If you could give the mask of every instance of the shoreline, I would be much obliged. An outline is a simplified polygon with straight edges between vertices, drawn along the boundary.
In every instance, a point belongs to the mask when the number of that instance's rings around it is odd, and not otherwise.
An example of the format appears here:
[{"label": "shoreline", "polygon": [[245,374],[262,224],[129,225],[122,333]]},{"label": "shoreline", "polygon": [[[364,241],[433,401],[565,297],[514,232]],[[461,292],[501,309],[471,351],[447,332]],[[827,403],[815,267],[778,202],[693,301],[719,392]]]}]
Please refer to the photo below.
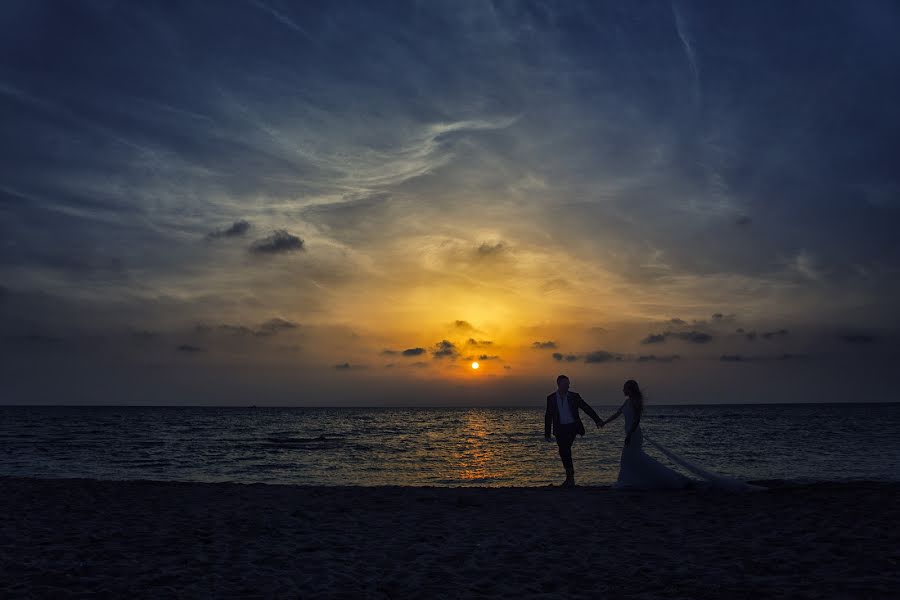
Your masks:
[{"label": "shoreline", "polygon": [[165,595],[271,597],[505,597],[509,598],[622,596],[707,598],[888,596],[900,589],[900,482],[831,482],[780,485],[762,493],[736,494],[699,490],[656,492],[619,491],[606,487],[521,487],[517,488],[320,486],[130,480],[52,479],[0,477],[0,502],[8,508],[0,518],[0,585],[5,597],[63,596],[86,593],[144,597]]},{"label": "shoreline", "polygon": [[[0,487],[6,482],[18,483],[25,482],[58,482],[110,484],[148,484],[171,485],[224,486],[287,488],[302,490],[409,490],[413,491],[434,490],[449,490],[521,491],[546,490],[561,488],[560,484],[530,485],[428,485],[338,484],[316,483],[305,484],[286,482],[229,480],[225,481],[209,481],[189,479],[111,478],[82,477],[78,476],[20,475],[0,475]],[[767,491],[781,491],[791,489],[867,486],[897,488],[900,493],[900,480],[881,480],[848,478],[829,480],[785,480],[781,479],[745,480],[747,484],[765,487]],[[626,490],[614,488],[613,484],[579,484],[573,489],[600,492],[656,494],[693,491],[689,489],[683,490],[642,490],[638,489]],[[692,489],[699,493],[740,495],[741,494],[705,488],[701,485]]]},{"label": "shoreline", "polygon": [[[176,404],[53,404],[49,403],[37,404],[6,404],[0,403],[0,407],[23,408],[205,408],[228,409],[314,409],[318,410],[349,409],[389,409],[393,410],[402,409],[433,409],[448,410],[455,409],[466,410],[489,409],[535,409],[543,411],[546,406],[541,402],[529,404],[451,405],[388,405],[381,404],[363,405],[292,405],[268,404],[256,405]],[[862,406],[871,405],[900,404],[900,400],[864,401],[839,401],[777,402],[703,403],[655,403],[651,406],[668,407],[722,407],[777,406],[837,405],[855,405]],[[591,406],[597,406],[609,408],[618,408],[622,402],[607,404],[593,402]]]}]

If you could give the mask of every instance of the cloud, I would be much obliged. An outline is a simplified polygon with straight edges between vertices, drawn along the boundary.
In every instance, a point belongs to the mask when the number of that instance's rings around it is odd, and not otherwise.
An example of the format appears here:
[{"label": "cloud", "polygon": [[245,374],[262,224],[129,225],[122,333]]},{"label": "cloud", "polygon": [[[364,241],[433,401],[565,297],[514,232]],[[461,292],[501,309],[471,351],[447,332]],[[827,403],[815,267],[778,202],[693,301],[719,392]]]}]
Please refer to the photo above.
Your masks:
[{"label": "cloud", "polygon": [[437,359],[449,358],[454,359],[458,356],[458,352],[454,344],[447,340],[443,340],[437,343],[432,353],[432,356]]},{"label": "cloud", "polygon": [[848,333],[839,335],[838,338],[842,341],[849,344],[855,344],[859,345],[872,343],[877,341],[877,337],[868,334],[858,333]]},{"label": "cloud", "polygon": [[552,356],[556,361],[575,362],[582,359],[585,364],[595,364],[611,362],[624,362],[628,361],[639,362],[671,362],[682,359],[679,354],[661,355],[654,354],[633,356],[604,350],[598,350],[591,352],[571,354],[554,353]]},{"label": "cloud", "polygon": [[195,353],[204,352],[205,350],[204,348],[192,345],[186,344],[182,344],[177,347],[177,351],[188,353]]},{"label": "cloud", "polygon": [[[369,368],[366,365],[352,364],[348,362],[343,362],[345,363],[340,363],[333,366],[334,369],[343,371],[352,370],[364,370]],[[393,365],[388,365],[389,367]]]},{"label": "cloud", "polygon": [[305,222],[312,223],[324,234],[338,238],[344,243],[357,244],[374,244],[401,219],[401,215],[396,214],[392,195],[387,193],[352,193],[343,195],[339,200],[313,204],[302,209],[299,214]]},{"label": "cloud", "polygon": [[[666,339],[662,332],[695,329],[715,336],[711,355],[754,350],[755,339],[771,349],[802,334],[768,342],[710,319],[710,328],[685,321],[722,310],[776,325],[802,322],[821,330],[846,354],[892,338],[898,282],[896,131],[897,61],[896,10],[848,8],[794,21],[789,36],[759,36],[791,13],[778,6],[736,2],[729,12],[678,1],[675,24],[669,4],[629,3],[612,12],[601,3],[419,3],[409,6],[257,1],[221,4],[150,3],[123,23],[94,6],[45,3],[39,11],[19,11],[22,35],[10,40],[1,85],[4,178],[0,187],[0,280],[11,289],[61,294],[78,306],[86,329],[135,324],[159,331],[219,314],[207,336],[257,336],[259,320],[278,313],[370,331],[371,339],[394,340],[403,331],[443,329],[467,353],[510,351],[464,344],[468,334],[448,326],[453,312],[436,317],[425,298],[481,320],[463,307],[495,305],[508,323],[545,322],[517,342],[560,336],[576,314],[580,329],[603,321],[611,332],[596,342],[582,330],[566,338],[567,350],[618,346],[620,333],[637,344],[641,331],[663,337],[646,354],[704,348]],[[332,365],[347,360],[327,333],[304,327],[316,364]],[[249,255],[251,244],[280,226],[305,240],[294,257],[274,243]],[[47,309],[28,320],[10,315],[5,299],[0,320],[70,337],[48,321],[66,319]],[[73,268],[64,265],[109,265],[120,248],[133,280],[116,280],[111,269]],[[56,60],[53,78],[34,68],[31,41]],[[217,343],[190,332],[161,345],[165,351],[186,340],[215,351]],[[799,48],[814,48],[827,69],[811,69]],[[428,344],[421,356],[397,361],[431,360]],[[722,57],[742,57],[739,71]],[[650,324],[634,330],[632,315]],[[68,27],[79,36],[51,35]]]},{"label": "cloud", "polygon": [[271,235],[255,241],[250,248],[251,252],[262,254],[276,254],[290,252],[304,249],[304,241],[298,237],[291,234],[284,230],[275,230]]},{"label": "cloud", "polygon": [[473,338],[469,338],[467,341],[467,344],[472,346],[479,347],[483,347],[492,346],[493,342],[489,340],[477,340]]},{"label": "cloud", "polygon": [[598,350],[585,354],[584,358],[584,362],[590,364],[611,362],[612,361],[621,361],[623,357],[619,354],[602,350]]},{"label": "cloud", "polygon": [[697,344],[702,344],[710,342],[713,338],[710,334],[695,330],[683,331],[678,332],[668,331],[658,334],[650,334],[640,341],[641,344],[653,344],[662,343],[671,337],[679,340]]},{"label": "cloud", "polygon": [[556,292],[562,292],[571,289],[571,284],[567,281],[561,278],[555,277],[543,283],[538,287],[539,291],[545,294],[550,294]]},{"label": "cloud", "polygon": [[761,337],[767,340],[771,340],[780,337],[784,337],[789,335],[788,330],[784,329],[780,329],[761,333]]},{"label": "cloud", "polygon": [[778,355],[761,355],[749,356],[738,354],[725,354],[721,355],[719,360],[722,362],[754,362],[777,361],[781,361],[801,358],[805,355],[786,353]]},{"label": "cloud", "polygon": [[[248,327],[243,325],[222,324],[218,326],[217,330],[234,336],[249,336],[264,337],[273,336],[281,332],[298,328],[297,324],[281,318],[275,317],[264,322],[255,328]],[[209,325],[199,324],[196,328],[197,333],[205,333],[210,331]]]},{"label": "cloud", "polygon": [[477,357],[478,361],[497,360],[501,359],[500,358],[500,357],[496,355],[492,355],[482,354]]},{"label": "cloud", "polygon": [[504,242],[499,242],[492,244],[484,241],[477,249],[477,254],[481,257],[490,257],[497,256],[504,252],[506,246]]},{"label": "cloud", "polygon": [[419,347],[410,348],[403,350],[401,354],[408,357],[414,356],[418,356],[423,354],[427,351],[423,348]]},{"label": "cloud", "polygon": [[207,238],[212,239],[243,236],[245,234],[250,230],[251,224],[245,220],[240,220],[235,222],[227,228],[214,231],[207,234]]},{"label": "cloud", "polygon": [[555,341],[537,341],[532,343],[532,347],[535,349],[556,349],[558,346]]},{"label": "cloud", "polygon": [[468,321],[462,320],[457,320],[453,322],[452,326],[459,330],[468,331],[478,331]]},{"label": "cloud", "polygon": [[714,338],[709,334],[703,332],[692,330],[693,331],[681,332],[668,332],[665,334],[669,337],[673,337],[680,340],[696,344],[704,344],[709,342]]},{"label": "cloud", "polygon": [[641,355],[636,358],[637,362],[672,362],[681,358],[680,355],[675,354],[669,355],[661,355],[659,356],[650,354],[652,355]]},{"label": "cloud", "polygon": [[259,326],[255,333],[258,336],[267,336],[274,335],[280,332],[298,328],[297,324],[281,318],[276,317],[266,321]]},{"label": "cloud", "polygon": [[249,0],[253,5],[273,18],[277,22],[295,32],[299,34],[308,41],[314,42],[315,38],[295,21],[281,11],[260,0]]},{"label": "cloud", "polygon": [[254,335],[254,331],[248,327],[239,325],[220,324],[218,328],[219,331],[223,332],[228,334],[237,336]]},{"label": "cloud", "polygon": [[714,313],[711,318],[715,322],[731,322],[736,320],[736,315],[732,314]]}]

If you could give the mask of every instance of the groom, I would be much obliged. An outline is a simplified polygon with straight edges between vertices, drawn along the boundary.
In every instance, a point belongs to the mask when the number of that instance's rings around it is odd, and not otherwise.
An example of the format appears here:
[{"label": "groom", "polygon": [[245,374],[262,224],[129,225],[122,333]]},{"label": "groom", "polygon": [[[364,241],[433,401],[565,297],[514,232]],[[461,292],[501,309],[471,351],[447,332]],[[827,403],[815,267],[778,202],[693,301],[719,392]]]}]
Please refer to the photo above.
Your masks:
[{"label": "groom", "polygon": [[557,391],[547,397],[545,417],[545,439],[549,442],[551,438],[551,428],[555,435],[559,451],[566,473],[566,478],[562,487],[574,487],[574,469],[571,450],[576,435],[585,435],[585,429],[578,412],[579,408],[585,411],[594,421],[598,429],[602,426],[603,422],[596,413],[581,397],[578,393],[569,391],[570,380],[565,374],[557,377]]}]

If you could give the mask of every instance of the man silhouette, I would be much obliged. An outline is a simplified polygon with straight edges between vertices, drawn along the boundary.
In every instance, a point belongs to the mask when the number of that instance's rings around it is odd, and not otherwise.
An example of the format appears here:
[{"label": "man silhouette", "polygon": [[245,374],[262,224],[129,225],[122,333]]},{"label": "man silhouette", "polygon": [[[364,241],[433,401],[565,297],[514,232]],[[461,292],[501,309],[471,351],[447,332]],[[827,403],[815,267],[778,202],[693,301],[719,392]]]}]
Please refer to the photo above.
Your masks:
[{"label": "man silhouette", "polygon": [[566,487],[574,487],[574,469],[571,450],[576,435],[585,435],[585,429],[579,414],[579,409],[584,410],[594,421],[598,429],[602,426],[603,422],[596,413],[581,397],[578,393],[569,391],[570,380],[565,374],[557,377],[557,391],[547,396],[545,419],[545,438],[548,443],[551,439],[551,430],[555,436],[560,455],[566,474],[566,478],[562,485]]}]

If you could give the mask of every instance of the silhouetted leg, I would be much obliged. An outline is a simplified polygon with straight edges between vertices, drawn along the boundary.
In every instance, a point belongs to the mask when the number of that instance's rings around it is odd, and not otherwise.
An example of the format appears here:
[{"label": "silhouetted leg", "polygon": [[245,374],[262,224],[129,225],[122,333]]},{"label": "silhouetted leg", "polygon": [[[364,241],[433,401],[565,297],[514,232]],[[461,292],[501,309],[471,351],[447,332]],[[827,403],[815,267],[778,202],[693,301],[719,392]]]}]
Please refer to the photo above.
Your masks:
[{"label": "silhouetted leg", "polygon": [[574,483],[574,468],[571,451],[575,436],[574,427],[569,427],[563,426],[557,434],[556,439],[558,444],[559,452],[566,474],[566,482]]}]

